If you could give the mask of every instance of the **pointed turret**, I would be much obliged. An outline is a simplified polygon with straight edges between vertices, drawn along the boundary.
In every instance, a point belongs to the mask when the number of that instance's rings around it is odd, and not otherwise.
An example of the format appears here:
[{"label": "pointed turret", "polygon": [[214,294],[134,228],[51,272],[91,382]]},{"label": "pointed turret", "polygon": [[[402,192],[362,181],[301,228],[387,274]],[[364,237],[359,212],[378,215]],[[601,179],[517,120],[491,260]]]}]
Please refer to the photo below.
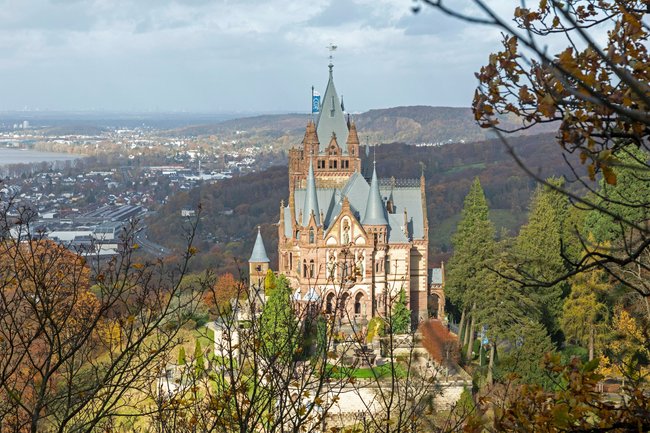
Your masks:
[{"label": "pointed turret", "polygon": [[320,218],[320,213],[316,191],[316,187],[312,160],[310,159],[308,175],[306,181],[306,189],[304,203],[302,210],[302,221],[301,219],[302,226],[308,226],[312,212],[313,214],[317,225],[321,225]]},{"label": "pointed turret", "polygon": [[254,245],[251,257],[249,259],[249,263],[269,263],[270,261],[267,255],[264,244],[261,234],[259,225],[258,228],[258,232],[255,244]]},{"label": "pointed turret", "polygon": [[319,152],[319,142],[318,137],[316,131],[316,127],[314,123],[310,120],[307,125],[304,136],[303,141],[303,148],[305,151],[305,155],[317,155]]},{"label": "pointed turret", "polygon": [[373,161],[373,171],[369,193],[368,195],[365,213],[361,222],[364,225],[388,225],[386,214],[379,188],[379,183],[377,177],[375,164]]},{"label": "pointed turret", "polygon": [[320,152],[324,152],[327,145],[332,137],[333,132],[336,136],[338,143],[347,143],[348,131],[345,118],[338,95],[335,88],[333,80],[333,65],[329,64],[329,79],[325,93],[323,97],[321,108],[318,118],[316,131],[320,145]]},{"label": "pointed turret", "polygon": [[354,122],[348,116],[348,120],[347,125],[348,123],[349,133],[348,138],[346,143],[347,145],[347,151],[349,155],[354,156],[358,156],[359,141],[356,126]]}]

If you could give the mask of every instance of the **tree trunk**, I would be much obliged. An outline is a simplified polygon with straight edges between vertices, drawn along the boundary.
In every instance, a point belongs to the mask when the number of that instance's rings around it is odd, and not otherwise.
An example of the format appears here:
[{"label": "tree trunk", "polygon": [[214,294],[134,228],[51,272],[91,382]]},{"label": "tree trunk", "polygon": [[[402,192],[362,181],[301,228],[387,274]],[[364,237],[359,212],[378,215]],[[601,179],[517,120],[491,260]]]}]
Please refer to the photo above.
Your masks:
[{"label": "tree trunk", "polygon": [[466,308],[464,307],[462,311],[462,312],[459,324],[458,335],[459,341],[463,341],[463,333],[465,330],[465,324]]},{"label": "tree trunk", "polygon": [[648,298],[648,296],[644,296],[644,299],[647,313],[648,317],[648,320],[650,320],[650,302]]},{"label": "tree trunk", "polygon": [[472,351],[474,344],[474,333],[476,318],[474,313],[475,309],[475,304],[472,306],[471,323],[469,330],[468,337],[469,342],[467,346],[466,358],[471,364],[472,356]]},{"label": "tree trunk", "polygon": [[466,323],[463,337],[462,342],[462,346],[463,348],[467,347],[468,343],[469,343],[470,327],[470,322],[472,314],[470,310],[467,314],[466,319]]},{"label": "tree trunk", "polygon": [[493,378],[494,360],[496,356],[496,346],[497,342],[495,338],[494,340],[491,344],[490,348],[490,352],[487,377],[487,382],[489,385],[493,385]]},{"label": "tree trunk", "polygon": [[588,352],[589,361],[592,361],[594,358],[595,335],[595,330],[593,325],[591,325],[589,331]]}]

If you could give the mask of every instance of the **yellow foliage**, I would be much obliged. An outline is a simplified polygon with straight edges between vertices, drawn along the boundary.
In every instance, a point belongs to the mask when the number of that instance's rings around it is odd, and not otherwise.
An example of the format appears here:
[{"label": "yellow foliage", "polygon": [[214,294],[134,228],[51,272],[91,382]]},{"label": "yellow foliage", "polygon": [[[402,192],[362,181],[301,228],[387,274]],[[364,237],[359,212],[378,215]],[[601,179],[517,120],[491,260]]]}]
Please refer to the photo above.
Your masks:
[{"label": "yellow foliage", "polygon": [[636,373],[642,376],[650,373],[649,369],[646,367],[637,368],[636,364],[634,360],[637,354],[645,355],[646,358],[650,358],[650,352],[643,343],[644,339],[643,332],[639,326],[635,318],[628,313],[625,309],[620,308],[615,311],[613,322],[613,333],[612,338],[608,345],[608,350],[609,356],[603,356],[598,372],[604,376],[615,377],[622,377],[626,373]]}]

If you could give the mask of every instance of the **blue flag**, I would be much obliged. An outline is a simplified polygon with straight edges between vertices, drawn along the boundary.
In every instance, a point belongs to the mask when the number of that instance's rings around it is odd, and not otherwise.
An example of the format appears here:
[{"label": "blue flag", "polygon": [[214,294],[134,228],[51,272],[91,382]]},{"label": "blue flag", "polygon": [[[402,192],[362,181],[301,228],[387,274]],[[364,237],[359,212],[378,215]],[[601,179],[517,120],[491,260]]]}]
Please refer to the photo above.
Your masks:
[{"label": "blue flag", "polygon": [[321,97],[319,92],[313,90],[312,95],[312,113],[318,113],[320,110],[320,99]]}]

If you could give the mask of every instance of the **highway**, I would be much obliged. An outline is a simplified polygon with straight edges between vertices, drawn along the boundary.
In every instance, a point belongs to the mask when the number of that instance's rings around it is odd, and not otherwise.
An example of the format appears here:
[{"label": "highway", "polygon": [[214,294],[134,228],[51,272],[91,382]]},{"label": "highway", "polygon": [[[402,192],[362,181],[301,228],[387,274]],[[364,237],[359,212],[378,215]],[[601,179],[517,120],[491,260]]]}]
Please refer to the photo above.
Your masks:
[{"label": "highway", "polygon": [[173,251],[147,239],[146,234],[146,227],[140,228],[135,235],[134,243],[138,244],[141,249],[157,258],[163,258],[171,255]]}]

